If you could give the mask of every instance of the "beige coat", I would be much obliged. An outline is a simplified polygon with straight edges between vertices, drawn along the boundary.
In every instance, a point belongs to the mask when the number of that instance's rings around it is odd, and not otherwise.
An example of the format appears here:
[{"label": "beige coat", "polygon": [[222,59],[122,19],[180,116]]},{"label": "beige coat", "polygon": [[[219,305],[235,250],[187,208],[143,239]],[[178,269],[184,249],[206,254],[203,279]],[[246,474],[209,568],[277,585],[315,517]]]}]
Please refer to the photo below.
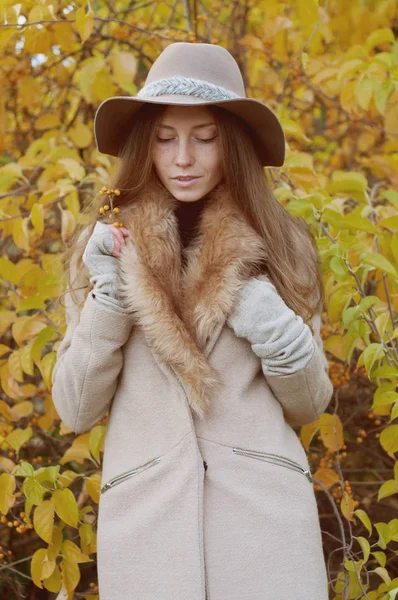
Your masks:
[{"label": "beige coat", "polygon": [[226,322],[241,286],[255,273],[264,250],[263,242],[230,201],[221,187],[205,207],[199,224],[200,234],[185,251],[188,266],[182,272],[178,229],[172,195],[149,192],[122,219],[133,238],[120,257],[125,291],[132,307],[131,315],[114,312],[89,294],[80,313],[70,303],[67,332],[60,345],[53,380],[53,399],[61,419],[75,432],[86,432],[110,410],[106,435],[97,533],[99,590],[101,600],[265,600],[327,600],[327,581],[316,502],[306,455],[293,426],[314,421],[326,408],[333,393],[319,331],[320,312],[313,318],[315,352],[303,370],[290,375],[265,377],[248,341],[237,337]]}]

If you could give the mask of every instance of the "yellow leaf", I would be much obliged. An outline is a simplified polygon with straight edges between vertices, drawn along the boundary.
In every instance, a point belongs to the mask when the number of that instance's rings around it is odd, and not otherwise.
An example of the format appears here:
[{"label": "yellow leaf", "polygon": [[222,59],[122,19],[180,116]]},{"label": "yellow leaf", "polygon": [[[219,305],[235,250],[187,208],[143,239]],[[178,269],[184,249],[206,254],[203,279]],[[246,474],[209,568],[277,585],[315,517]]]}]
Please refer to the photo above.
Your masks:
[{"label": "yellow leaf", "polygon": [[89,448],[91,453],[98,463],[100,460],[100,450],[102,449],[106,428],[105,426],[101,425],[95,427],[90,431],[89,444]]},{"label": "yellow leaf", "polygon": [[75,160],[71,158],[62,158],[57,161],[64,166],[69,175],[72,180],[80,181],[85,176],[85,172],[84,167]]},{"label": "yellow leaf", "polygon": [[87,491],[91,498],[95,503],[99,504],[100,498],[101,476],[99,473],[95,473],[89,477],[85,478],[85,484]]},{"label": "yellow leaf", "polygon": [[381,28],[375,30],[371,32],[367,39],[365,43],[367,49],[372,50],[375,46],[379,46],[385,43],[394,43],[395,37],[393,31],[389,28]]},{"label": "yellow leaf", "polygon": [[44,213],[43,204],[35,203],[32,208],[31,213],[31,218],[32,224],[37,234],[41,236],[44,230]]},{"label": "yellow leaf", "polygon": [[64,242],[68,240],[71,236],[76,226],[76,220],[73,214],[68,210],[59,209],[61,210],[61,237]]},{"label": "yellow leaf", "polygon": [[34,410],[34,404],[30,401],[21,401],[13,406],[10,411],[14,421],[17,421],[28,416],[32,414]]},{"label": "yellow leaf", "polygon": [[305,449],[308,450],[311,442],[315,434],[316,434],[320,427],[319,420],[313,422],[302,426],[300,431],[300,435],[301,441]]},{"label": "yellow leaf", "polygon": [[6,440],[17,453],[18,453],[20,449],[25,443],[29,441],[33,435],[33,431],[31,427],[27,427],[26,429],[22,429],[18,428],[14,429],[11,433],[6,436]]},{"label": "yellow leaf", "polygon": [[354,521],[354,501],[351,495],[350,495],[345,492],[344,492],[340,505],[342,514],[347,520]]},{"label": "yellow leaf", "polygon": [[81,563],[92,562],[92,559],[81,551],[81,550],[75,543],[70,540],[66,539],[62,545],[62,554],[66,559],[76,563]]},{"label": "yellow leaf", "polygon": [[43,378],[44,382],[49,390],[51,389],[52,381],[52,374],[53,370],[56,360],[56,352],[50,352],[43,357],[40,362],[39,368]]},{"label": "yellow leaf", "polygon": [[355,96],[359,104],[364,110],[368,110],[375,89],[376,83],[375,81],[368,78],[364,78],[358,81],[355,90]]},{"label": "yellow leaf", "polygon": [[41,581],[50,577],[54,570],[56,565],[55,560],[48,560],[47,549],[41,548],[34,553],[32,558],[31,565],[31,573],[33,581],[37,587],[43,589]]},{"label": "yellow leaf", "polygon": [[372,532],[372,524],[367,514],[364,510],[360,509],[358,509],[354,511],[354,515],[358,517],[359,519],[366,528],[371,536]]},{"label": "yellow leaf", "polygon": [[18,399],[21,395],[21,391],[19,386],[15,379],[11,375],[9,371],[8,364],[6,363],[0,367],[0,372],[1,386],[4,393],[8,396],[13,399]]},{"label": "yellow leaf", "polygon": [[137,59],[133,53],[125,51],[113,51],[109,57],[109,61],[111,65],[114,81],[118,84],[128,83],[134,80],[137,70]]},{"label": "yellow leaf", "polygon": [[386,107],[387,101],[391,93],[394,89],[394,85],[390,79],[386,79],[380,83],[379,82],[376,84],[374,97],[375,105],[377,109],[380,113],[384,115]]},{"label": "yellow leaf", "polygon": [[15,219],[13,227],[12,232],[13,239],[16,245],[22,250],[29,251],[30,247],[29,239],[28,224],[28,217],[24,218]]},{"label": "yellow leaf", "polygon": [[[74,33],[75,24],[73,23],[63,22],[57,19],[56,27],[53,27],[52,32],[55,44],[59,45],[62,51],[67,54],[75,50],[75,31]],[[62,65],[58,65],[58,69],[61,66],[62,69]]]},{"label": "yellow leaf", "polygon": [[384,126],[386,131],[389,135],[395,136],[398,135],[398,104],[396,103],[385,113],[385,122]]},{"label": "yellow leaf", "polygon": [[397,279],[398,277],[398,272],[394,265],[384,256],[378,253],[363,253],[361,256],[363,263],[366,264],[371,265],[377,268],[391,276],[392,278]]},{"label": "yellow leaf", "polygon": [[17,314],[13,311],[2,310],[1,314],[0,325],[0,336],[2,336],[9,327],[15,320]]},{"label": "yellow leaf", "polygon": [[76,26],[82,42],[83,44],[91,35],[93,30],[94,22],[94,15],[93,11],[90,7],[85,14],[85,8],[81,7],[76,12]]},{"label": "yellow leaf", "polygon": [[43,114],[36,119],[34,123],[34,128],[39,131],[56,128],[60,126],[61,124],[59,117],[55,114]]},{"label": "yellow leaf", "polygon": [[311,155],[303,152],[293,152],[287,156],[282,168],[289,168],[295,170],[308,170],[315,173],[315,170],[313,164],[313,159]]},{"label": "yellow leaf", "polygon": [[[18,80],[18,98],[21,106],[32,110],[32,106],[38,106],[42,99],[42,95],[39,83],[33,76],[24,76]],[[42,33],[47,31],[45,29],[37,30],[40,34],[38,36],[30,31],[26,27],[24,33],[27,38],[33,42],[35,37],[38,38]],[[26,47],[26,37],[24,47],[27,52],[31,52]],[[37,51],[41,53],[41,50]]]},{"label": "yellow leaf", "polygon": [[53,530],[54,522],[54,507],[53,503],[49,500],[45,500],[35,508],[33,518],[34,528],[36,532],[45,542],[50,543],[52,539]]},{"label": "yellow leaf", "polygon": [[59,461],[59,464],[64,464],[70,461],[74,460],[81,464],[82,464],[84,459],[88,459],[92,460],[91,454],[89,450],[89,443],[90,433],[85,433],[78,436],[74,439],[72,444],[66,451],[62,457]]},{"label": "yellow leaf", "polygon": [[367,67],[366,63],[362,60],[358,59],[353,59],[347,61],[343,63],[339,70],[336,78],[340,81],[357,70],[362,71]]},{"label": "yellow leaf", "polygon": [[2,473],[0,476],[0,510],[5,516],[13,506],[15,502],[15,498],[13,494],[15,490],[16,486],[15,477],[7,473]]},{"label": "yellow leaf", "polygon": [[98,101],[102,101],[108,98],[116,93],[116,88],[113,82],[110,74],[107,68],[102,69],[102,70],[95,73],[94,78],[92,82],[92,91],[95,97]]},{"label": "yellow leaf", "polygon": [[62,572],[63,578],[63,582],[68,592],[71,593],[75,590],[80,580],[80,572],[78,567],[76,563],[67,559],[63,559],[60,564]]},{"label": "yellow leaf", "polygon": [[[337,473],[333,469],[324,467],[320,467],[314,475],[314,479],[319,481],[328,489],[332,487],[336,483],[339,481],[339,477]],[[315,485],[315,489],[321,489],[320,486]]]},{"label": "yellow leaf", "polygon": [[309,142],[312,141],[305,134],[299,124],[291,119],[285,118],[281,118],[280,120],[285,133],[293,137]]},{"label": "yellow leaf", "polygon": [[42,321],[39,317],[35,316],[23,316],[17,318],[13,324],[12,329],[12,335],[19,346],[22,342],[37,334],[46,327],[46,323]]},{"label": "yellow leaf", "polygon": [[72,527],[76,527],[78,522],[78,509],[75,497],[70,489],[67,488],[62,490],[61,489],[55,490],[52,496],[52,501],[54,505],[55,510],[60,519]]},{"label": "yellow leaf", "polygon": [[340,103],[343,109],[356,117],[360,111],[358,111],[357,106],[355,95],[356,83],[355,81],[350,81],[343,86],[340,93]]},{"label": "yellow leaf", "polygon": [[380,444],[389,455],[393,457],[394,453],[398,451],[398,425],[390,425],[384,429],[381,433],[380,438]]},{"label": "yellow leaf", "polygon": [[75,121],[73,128],[69,129],[68,134],[69,137],[77,148],[85,148],[89,146],[92,142],[93,137],[91,129],[86,125],[79,120]]},{"label": "yellow leaf", "polygon": [[296,6],[297,6],[298,15],[301,26],[305,34],[306,34],[312,30],[315,24],[319,21],[320,17],[319,15],[318,0],[297,0]]},{"label": "yellow leaf", "polygon": [[12,376],[15,380],[19,382],[23,382],[24,380],[23,374],[20,362],[19,350],[14,350],[8,359],[8,363],[9,371]]},{"label": "yellow leaf", "polygon": [[360,536],[356,538],[361,547],[364,556],[364,560],[366,563],[368,559],[370,554],[370,545],[367,539],[365,538]]},{"label": "yellow leaf", "polygon": [[377,499],[377,501],[398,493],[398,482],[394,480],[396,479],[392,479],[384,482],[379,489]]},{"label": "yellow leaf", "polygon": [[344,444],[343,429],[341,421],[338,415],[335,415],[327,413],[323,413],[319,418],[320,426],[320,434],[323,442],[326,447],[335,452],[337,449],[341,449]]}]

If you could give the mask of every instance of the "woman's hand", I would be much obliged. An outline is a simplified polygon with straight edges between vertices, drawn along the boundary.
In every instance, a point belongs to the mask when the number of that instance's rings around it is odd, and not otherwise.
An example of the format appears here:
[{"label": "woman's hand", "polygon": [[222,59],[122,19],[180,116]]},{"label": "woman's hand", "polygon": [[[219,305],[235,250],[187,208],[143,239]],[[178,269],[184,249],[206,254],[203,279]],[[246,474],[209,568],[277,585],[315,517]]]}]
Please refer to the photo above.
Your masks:
[{"label": "woman's hand", "polygon": [[107,224],[97,221],[93,232],[86,246],[82,259],[88,269],[90,277],[90,282],[94,285],[93,293],[94,297],[100,302],[122,312],[127,312],[127,305],[125,300],[120,293],[120,283],[117,260],[123,247],[126,244],[125,237],[129,236],[128,229],[115,227],[111,224]]}]

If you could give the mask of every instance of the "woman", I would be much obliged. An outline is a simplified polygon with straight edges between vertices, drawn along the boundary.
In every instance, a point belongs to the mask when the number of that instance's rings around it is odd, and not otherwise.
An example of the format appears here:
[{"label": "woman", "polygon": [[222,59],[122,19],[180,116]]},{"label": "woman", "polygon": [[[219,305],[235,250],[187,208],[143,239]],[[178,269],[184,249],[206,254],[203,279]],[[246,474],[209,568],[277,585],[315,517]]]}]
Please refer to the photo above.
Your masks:
[{"label": "woman", "polygon": [[[154,62],[144,87],[135,98],[118,97],[103,101],[96,114],[95,129],[97,149],[120,158],[97,223],[98,203],[88,230],[73,247],[71,282],[66,335],[59,347],[53,378],[53,398],[60,416],[75,433],[88,431],[108,412],[98,522],[98,572],[100,599],[169,600],[327,600],[327,582],[316,502],[305,452],[293,427],[314,421],[326,408],[333,392],[320,335],[323,288],[316,245],[305,223],[289,214],[274,198],[264,174],[264,165],[283,165],[285,141],[279,119],[261,102],[247,98],[238,65],[228,51],[218,45],[179,43],[169,45]],[[109,215],[121,221],[122,227],[108,224]],[[190,183],[177,180],[185,176],[195,176]]]}]

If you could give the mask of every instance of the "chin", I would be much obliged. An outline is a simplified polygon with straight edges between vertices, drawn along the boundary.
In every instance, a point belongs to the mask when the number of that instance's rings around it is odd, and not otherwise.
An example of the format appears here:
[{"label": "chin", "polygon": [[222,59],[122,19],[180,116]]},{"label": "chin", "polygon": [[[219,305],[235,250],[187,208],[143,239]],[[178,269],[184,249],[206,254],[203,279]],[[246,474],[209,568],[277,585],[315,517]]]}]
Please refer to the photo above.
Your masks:
[{"label": "chin", "polygon": [[189,202],[194,202],[202,198],[207,192],[200,189],[195,190],[191,188],[171,189],[169,187],[169,190],[177,200]]}]

